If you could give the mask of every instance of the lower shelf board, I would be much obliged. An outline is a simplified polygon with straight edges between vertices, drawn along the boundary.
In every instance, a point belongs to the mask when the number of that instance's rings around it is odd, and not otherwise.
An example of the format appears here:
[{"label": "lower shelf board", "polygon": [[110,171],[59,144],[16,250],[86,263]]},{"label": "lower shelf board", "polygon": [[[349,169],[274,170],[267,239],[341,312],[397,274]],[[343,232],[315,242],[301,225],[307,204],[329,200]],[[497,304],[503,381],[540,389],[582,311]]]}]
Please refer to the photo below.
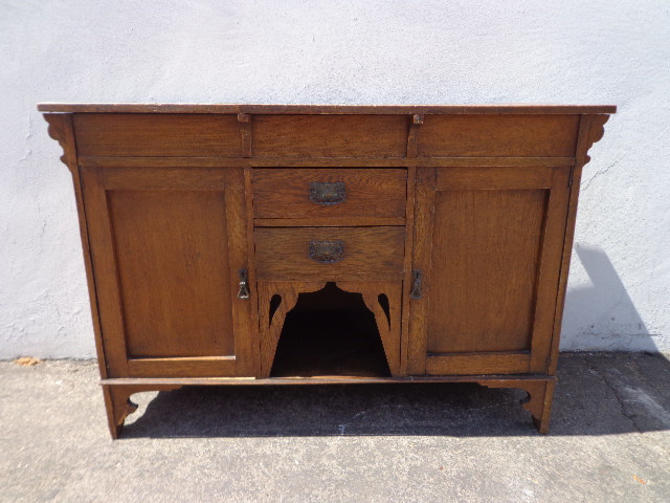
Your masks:
[{"label": "lower shelf board", "polygon": [[341,384],[405,383],[472,383],[514,381],[556,381],[555,376],[539,375],[475,375],[453,376],[418,376],[396,377],[350,376],[342,375],[320,375],[318,376],[289,376],[262,378],[246,377],[202,377],[180,378],[110,378],[101,380],[100,384],[104,386],[123,385],[134,385],[148,386],[155,385],[195,386],[220,385],[302,385]]}]

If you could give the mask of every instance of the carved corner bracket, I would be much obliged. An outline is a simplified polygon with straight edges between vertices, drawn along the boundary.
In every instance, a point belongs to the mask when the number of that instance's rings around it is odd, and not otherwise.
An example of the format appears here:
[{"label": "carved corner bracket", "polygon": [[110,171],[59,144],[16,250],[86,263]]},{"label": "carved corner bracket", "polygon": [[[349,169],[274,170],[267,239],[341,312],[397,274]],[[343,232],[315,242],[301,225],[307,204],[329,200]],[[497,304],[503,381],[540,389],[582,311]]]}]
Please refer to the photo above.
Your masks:
[{"label": "carved corner bracket", "polygon": [[577,155],[578,163],[580,160],[582,165],[589,162],[590,158],[587,154],[590,148],[604,136],[604,125],[608,120],[610,115],[604,114],[600,115],[590,115],[582,117],[582,123],[580,126],[580,130],[579,141],[577,149]]},{"label": "carved corner bracket", "polygon": [[[270,282],[266,283],[259,283],[258,289],[260,310],[259,311],[259,322],[261,326],[261,366],[260,373],[261,377],[269,377],[286,316],[297,304],[300,293],[306,293],[315,292],[325,287],[326,282],[309,282],[277,283]],[[275,312],[271,313],[269,307],[272,299],[276,294],[281,298]]]},{"label": "carved corner bracket", "polygon": [[117,439],[126,418],[137,410],[138,405],[130,400],[130,396],[135,393],[147,391],[169,391],[181,388],[181,385],[128,385],[104,386],[106,395],[108,394],[111,407],[107,406],[108,420],[109,426],[112,438]]},{"label": "carved corner bracket", "polygon": [[478,381],[478,384],[484,386],[491,388],[517,388],[525,391],[527,395],[521,402],[524,408],[530,412],[534,423],[539,432],[543,434],[548,433],[552,399],[555,383],[555,378],[547,378],[545,379],[498,379]]},{"label": "carved corner bracket", "polygon": [[51,113],[47,114],[43,114],[45,121],[49,124],[48,129],[48,133],[51,138],[57,141],[63,150],[63,154],[60,159],[72,172],[75,168],[76,162],[75,144],[72,126],[71,114]]}]

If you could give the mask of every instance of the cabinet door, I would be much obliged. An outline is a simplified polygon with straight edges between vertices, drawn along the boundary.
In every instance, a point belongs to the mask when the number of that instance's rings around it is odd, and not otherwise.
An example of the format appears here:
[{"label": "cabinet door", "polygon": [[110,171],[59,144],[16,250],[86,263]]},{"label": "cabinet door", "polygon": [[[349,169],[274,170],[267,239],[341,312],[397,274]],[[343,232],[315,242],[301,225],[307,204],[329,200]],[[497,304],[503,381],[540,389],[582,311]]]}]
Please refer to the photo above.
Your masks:
[{"label": "cabinet door", "polygon": [[246,268],[247,247],[243,173],[241,168],[210,169],[190,168],[81,168],[85,206],[103,343],[110,376],[226,376],[255,375],[255,356],[249,321],[250,300],[237,298],[239,270]]},{"label": "cabinet door", "polygon": [[567,207],[569,168],[424,168],[418,170],[413,268],[422,274],[422,296],[410,303],[409,372],[415,375],[545,373],[550,352]]}]

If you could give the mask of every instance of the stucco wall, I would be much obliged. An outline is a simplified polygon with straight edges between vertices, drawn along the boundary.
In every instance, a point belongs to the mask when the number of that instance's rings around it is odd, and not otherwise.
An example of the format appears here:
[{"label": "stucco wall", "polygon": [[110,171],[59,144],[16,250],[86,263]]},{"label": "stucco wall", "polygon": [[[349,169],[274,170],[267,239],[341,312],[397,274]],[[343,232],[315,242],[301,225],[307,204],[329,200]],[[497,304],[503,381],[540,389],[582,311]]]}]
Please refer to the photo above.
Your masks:
[{"label": "stucco wall", "polygon": [[70,173],[58,160],[60,149],[47,135],[45,123],[34,108],[39,101],[98,102],[397,104],[549,103],[554,104],[617,104],[620,112],[609,120],[604,138],[590,150],[593,160],[585,169],[563,331],[562,349],[670,350],[670,4],[666,1],[629,0],[540,2],[463,1],[459,2],[333,2],[174,1],[166,2],[24,1],[0,2],[0,167],[0,359],[29,354],[44,357],[86,357],[94,355],[92,330]]}]

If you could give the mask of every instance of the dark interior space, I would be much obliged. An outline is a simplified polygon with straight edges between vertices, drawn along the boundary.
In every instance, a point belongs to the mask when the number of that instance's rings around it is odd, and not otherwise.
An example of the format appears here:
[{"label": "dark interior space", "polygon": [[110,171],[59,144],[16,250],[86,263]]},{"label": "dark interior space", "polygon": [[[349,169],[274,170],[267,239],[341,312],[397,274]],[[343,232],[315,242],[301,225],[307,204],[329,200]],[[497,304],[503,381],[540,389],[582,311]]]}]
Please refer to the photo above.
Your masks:
[{"label": "dark interior space", "polygon": [[[316,292],[299,294],[297,305],[287,314],[279,342],[271,373],[271,377],[336,375],[341,376],[390,376],[389,370],[373,313],[367,309],[360,294],[341,291],[334,282],[328,282],[324,288]],[[276,309],[279,299],[273,299]]]}]

